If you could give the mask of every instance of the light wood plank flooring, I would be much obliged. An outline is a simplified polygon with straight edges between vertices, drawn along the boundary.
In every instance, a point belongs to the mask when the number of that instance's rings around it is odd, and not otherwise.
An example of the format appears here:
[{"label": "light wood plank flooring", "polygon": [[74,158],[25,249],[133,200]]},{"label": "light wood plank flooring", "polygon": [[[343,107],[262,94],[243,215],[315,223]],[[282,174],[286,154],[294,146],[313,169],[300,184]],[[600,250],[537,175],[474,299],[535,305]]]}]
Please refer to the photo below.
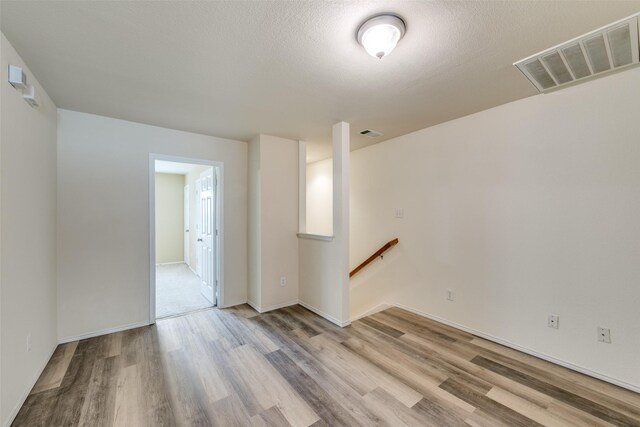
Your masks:
[{"label": "light wood plank flooring", "polygon": [[365,318],[342,330],[303,308],[295,306],[260,315],[246,305],[224,310],[213,309],[161,321],[151,326],[59,346],[16,419],[13,426],[212,426],[349,426],[353,425],[424,426],[581,426],[640,425],[640,395],[588,377],[395,308]]}]

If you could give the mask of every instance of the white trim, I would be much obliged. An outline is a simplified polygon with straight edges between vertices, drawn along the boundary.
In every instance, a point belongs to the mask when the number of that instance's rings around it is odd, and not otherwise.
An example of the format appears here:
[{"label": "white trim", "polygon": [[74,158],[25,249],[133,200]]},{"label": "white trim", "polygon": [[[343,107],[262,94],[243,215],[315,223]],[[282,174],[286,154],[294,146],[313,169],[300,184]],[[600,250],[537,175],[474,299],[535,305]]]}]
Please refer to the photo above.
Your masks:
[{"label": "white trim", "polygon": [[383,303],[376,306],[370,309],[359,315],[357,315],[350,318],[352,322],[360,319],[377,313],[385,310],[391,307],[392,307],[392,305]]},{"label": "white trim", "polygon": [[314,307],[309,304],[302,301],[298,301],[298,304],[307,309],[322,317],[339,326],[343,327],[347,326],[351,324],[351,320],[346,321],[342,322],[336,318]]},{"label": "white trim", "polygon": [[408,311],[423,317],[430,319],[475,335],[479,337],[505,346],[555,364],[589,376],[618,386],[635,392],[640,394],[640,386],[626,382],[572,363],[564,361],[548,355],[494,336],[463,325],[445,319],[410,307],[396,302],[394,306]]},{"label": "white trim", "polygon": [[138,322],[119,326],[86,333],[78,335],[65,337],[58,339],[58,344],[63,344],[71,342],[100,336],[114,333],[146,326],[148,326],[153,323],[146,321]]},{"label": "white trim", "polygon": [[176,261],[174,262],[169,262],[161,263],[157,263],[156,266],[170,265],[185,264],[187,264],[183,261]]},{"label": "white trim", "polygon": [[328,241],[332,241],[334,238],[334,236],[313,234],[307,233],[297,233],[297,237],[300,238],[313,240]]},{"label": "white trim", "polygon": [[259,313],[261,313],[259,305],[253,302],[248,299],[247,298],[246,304],[247,304],[251,307],[256,311]]},{"label": "white trim", "polygon": [[199,277],[199,276],[195,270],[190,266],[192,265],[187,264],[187,266],[192,273],[198,277]]},{"label": "white trim", "polygon": [[291,306],[298,305],[300,301],[296,300],[294,300],[265,307],[262,312],[266,312],[283,308]]},{"label": "white trim", "polygon": [[191,261],[190,256],[191,258],[191,236],[190,223],[192,215],[192,207],[190,201],[191,197],[190,186],[187,182],[187,177],[185,174],[184,178],[185,184],[183,188],[183,259],[184,263],[188,266]]},{"label": "white trim", "polygon": [[156,282],[155,251],[156,244],[155,227],[155,162],[156,158],[150,154],[149,159],[149,199],[148,203],[149,217],[149,275],[150,281],[149,288],[149,323],[155,322],[156,318],[156,293],[155,286]]},{"label": "white trim", "polygon": [[155,160],[161,160],[181,163],[196,164],[214,167],[214,173],[217,169],[216,179],[217,189],[217,217],[220,225],[218,235],[218,249],[216,253],[218,260],[217,278],[218,282],[217,288],[218,298],[216,302],[216,306],[225,308],[224,293],[224,234],[225,230],[224,221],[224,163],[220,161],[203,159],[197,159],[153,153],[149,153],[149,200],[148,204],[149,218],[149,324],[153,324],[156,320],[155,305],[155,286],[156,282],[155,261]]},{"label": "white trim", "polygon": [[260,314],[286,307],[296,305],[300,302],[296,299],[294,300],[265,307],[262,307],[255,303],[249,300],[248,299],[246,303],[249,305]]},{"label": "white trim", "polygon": [[227,306],[222,306],[218,305],[217,308],[222,309],[233,307],[238,305],[247,304],[248,304],[248,300],[246,299],[244,299],[238,302],[232,303]]},{"label": "white trim", "polygon": [[16,404],[9,414],[7,420],[4,424],[4,427],[9,427],[13,422],[21,409],[36,383],[39,378],[43,372],[54,353],[58,345],[54,345],[48,355],[44,360],[40,367],[35,374],[27,384],[27,386]]}]

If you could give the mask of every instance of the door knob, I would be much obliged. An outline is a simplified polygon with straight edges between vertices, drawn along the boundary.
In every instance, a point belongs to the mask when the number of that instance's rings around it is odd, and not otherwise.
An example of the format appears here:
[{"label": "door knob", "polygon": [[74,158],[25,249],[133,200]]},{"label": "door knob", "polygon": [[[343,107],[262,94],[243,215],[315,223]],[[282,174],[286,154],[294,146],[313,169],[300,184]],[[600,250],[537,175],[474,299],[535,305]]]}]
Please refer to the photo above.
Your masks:
[{"label": "door knob", "polygon": [[202,238],[198,238],[197,240],[198,242],[202,242],[204,240]]}]

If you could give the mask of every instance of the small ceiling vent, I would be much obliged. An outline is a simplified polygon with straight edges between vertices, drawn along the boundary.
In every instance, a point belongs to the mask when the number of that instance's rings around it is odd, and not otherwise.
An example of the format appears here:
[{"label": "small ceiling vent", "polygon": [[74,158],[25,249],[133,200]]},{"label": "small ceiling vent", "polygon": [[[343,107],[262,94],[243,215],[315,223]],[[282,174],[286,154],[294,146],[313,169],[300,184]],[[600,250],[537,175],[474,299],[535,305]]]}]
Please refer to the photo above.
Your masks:
[{"label": "small ceiling vent", "polygon": [[377,131],[369,129],[366,129],[361,131],[358,133],[369,138],[376,138],[382,136],[383,134]]},{"label": "small ceiling vent", "polygon": [[599,29],[519,61],[514,64],[531,82],[540,92],[547,92],[572,83],[596,77],[640,63],[639,30],[639,14]]}]

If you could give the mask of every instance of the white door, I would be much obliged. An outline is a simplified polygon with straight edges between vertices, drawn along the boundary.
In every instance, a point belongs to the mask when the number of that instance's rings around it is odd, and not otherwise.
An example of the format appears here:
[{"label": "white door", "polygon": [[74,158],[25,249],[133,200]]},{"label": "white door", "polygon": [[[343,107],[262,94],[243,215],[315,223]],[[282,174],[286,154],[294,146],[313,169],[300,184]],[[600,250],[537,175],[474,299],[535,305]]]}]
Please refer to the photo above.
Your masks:
[{"label": "white door", "polygon": [[200,231],[201,247],[201,253],[199,265],[201,265],[201,293],[213,304],[215,304],[214,292],[215,280],[217,276],[216,267],[215,241],[216,229],[216,199],[215,194],[216,184],[215,176],[212,168],[205,170],[201,175],[200,186],[200,205],[201,227]]},{"label": "white door", "polygon": [[190,209],[189,188],[189,184],[184,187],[184,209],[183,220],[184,224],[183,228],[184,232],[184,239],[183,237],[184,245],[184,261],[187,265],[191,265],[190,258],[190,229],[189,231],[190,223]]}]

